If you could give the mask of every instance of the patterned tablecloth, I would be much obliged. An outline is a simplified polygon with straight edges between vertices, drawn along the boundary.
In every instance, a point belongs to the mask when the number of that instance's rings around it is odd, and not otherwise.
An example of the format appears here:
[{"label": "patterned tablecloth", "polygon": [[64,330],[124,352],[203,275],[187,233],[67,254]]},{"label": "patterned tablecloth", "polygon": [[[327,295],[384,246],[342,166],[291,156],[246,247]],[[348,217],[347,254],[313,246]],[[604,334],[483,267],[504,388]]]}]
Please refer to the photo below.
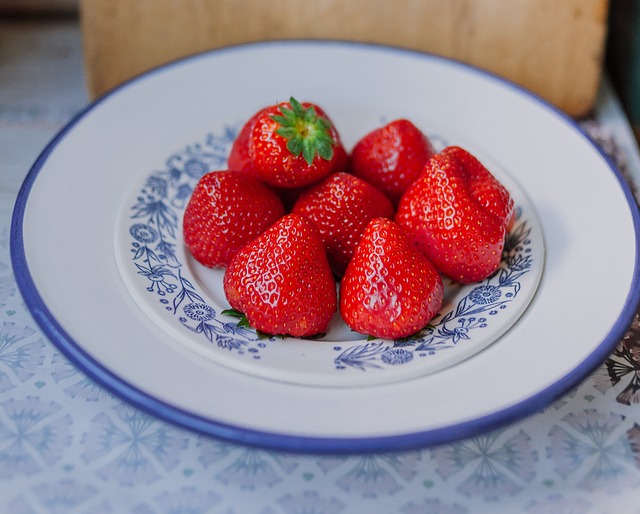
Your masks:
[{"label": "patterned tablecloth", "polygon": [[[638,315],[614,353],[579,386],[539,414],[489,433],[438,447],[399,453],[358,456],[320,456],[277,453],[223,442],[177,428],[136,409],[99,387],[71,364],[41,332],[22,302],[12,271],[9,255],[9,229],[12,206],[20,184],[41,148],[70,115],[87,103],[82,76],[79,32],[74,22],[17,26],[0,22],[0,275],[0,512],[10,514],[52,513],[77,514],[136,513],[332,514],[369,512],[411,514],[522,513],[640,513],[640,321]],[[604,82],[594,117],[581,124],[612,156],[631,183],[640,184],[640,158],[627,123],[608,84]]]}]

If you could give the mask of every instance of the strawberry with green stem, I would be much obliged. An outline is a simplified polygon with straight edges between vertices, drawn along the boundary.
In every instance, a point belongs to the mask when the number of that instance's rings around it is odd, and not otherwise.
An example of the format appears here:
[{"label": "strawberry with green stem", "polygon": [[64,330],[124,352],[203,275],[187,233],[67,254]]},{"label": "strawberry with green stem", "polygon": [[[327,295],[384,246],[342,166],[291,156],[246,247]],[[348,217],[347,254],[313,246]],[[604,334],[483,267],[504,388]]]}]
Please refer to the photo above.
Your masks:
[{"label": "strawberry with green stem", "polygon": [[332,123],[326,118],[318,115],[315,108],[309,105],[305,108],[291,96],[290,103],[291,109],[282,104],[278,107],[282,114],[272,115],[271,119],[280,125],[275,132],[287,140],[286,147],[293,155],[297,156],[301,154],[308,165],[312,165],[316,155],[328,161],[333,158],[335,141],[331,133]]},{"label": "strawberry with green stem", "polygon": [[285,188],[292,188],[309,185],[319,181],[335,171],[344,171],[347,165],[348,157],[335,127],[325,112],[317,105],[310,103],[301,103],[291,96],[290,101],[263,108],[249,119],[242,128],[232,148],[229,158],[230,168],[253,174],[270,185]]}]

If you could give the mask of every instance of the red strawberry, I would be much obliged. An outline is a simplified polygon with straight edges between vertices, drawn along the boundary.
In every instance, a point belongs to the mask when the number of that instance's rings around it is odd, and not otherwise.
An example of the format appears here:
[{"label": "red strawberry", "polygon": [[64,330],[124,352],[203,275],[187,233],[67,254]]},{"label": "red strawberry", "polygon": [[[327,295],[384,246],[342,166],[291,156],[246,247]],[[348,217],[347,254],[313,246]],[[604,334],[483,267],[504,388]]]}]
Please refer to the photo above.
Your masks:
[{"label": "red strawberry", "polygon": [[224,267],[242,246],[260,234],[285,214],[280,198],[264,184],[248,175],[229,171],[215,171],[206,174],[199,180],[186,207],[183,220],[184,241],[191,254],[202,264],[209,267]]},{"label": "red strawberry", "polygon": [[489,276],[499,267],[507,228],[513,216],[512,200],[505,188],[472,156],[460,148],[450,148],[433,157],[426,166],[423,174],[407,191],[400,201],[395,219],[404,229],[417,246],[434,264],[439,271],[453,280],[462,283],[469,283],[479,281]]},{"label": "red strawberry", "polygon": [[427,258],[412,245],[398,225],[389,219],[377,218],[369,223],[341,282],[340,291],[340,312],[345,323],[355,331],[381,338],[394,339],[410,336],[426,326],[439,310],[443,301],[444,290],[440,275]]},{"label": "red strawberry", "polygon": [[469,177],[469,185],[476,200],[487,210],[504,221],[508,231],[514,222],[515,214],[514,203],[509,193],[506,189],[482,164],[478,159],[466,150],[457,146],[451,146],[444,149],[441,153],[455,159],[463,169],[466,169]]},{"label": "red strawberry", "polygon": [[338,133],[327,115],[320,107],[311,103],[300,103],[292,97],[289,102],[281,103],[262,109],[248,120],[234,143],[229,158],[229,166],[238,170],[253,173],[270,185],[288,188],[309,185],[324,178],[334,171],[345,169],[347,165],[347,155]]},{"label": "red strawberry", "polygon": [[346,173],[340,172],[333,174],[317,185],[312,187],[301,195],[293,207],[292,212],[304,216],[313,221],[320,233],[332,269],[336,275],[342,276],[369,221],[377,217],[392,217],[394,212],[390,201],[379,191],[364,180]]},{"label": "red strawberry", "polygon": [[337,298],[336,287],[319,234],[313,223],[301,216],[289,213],[238,252],[229,265],[223,279],[224,292],[231,306],[245,315],[250,325],[263,332],[271,334],[286,334],[298,337],[310,336],[325,332],[330,321],[337,308]]},{"label": "red strawberry", "polygon": [[249,154],[249,140],[258,117],[257,113],[244,124],[233,143],[228,159],[227,165],[230,170],[251,173],[252,167]]},{"label": "red strawberry", "polygon": [[395,205],[409,185],[417,179],[425,165],[435,152],[428,138],[416,126],[406,119],[399,119],[373,131],[362,138],[354,147],[351,157],[351,173],[366,180],[386,194]]}]

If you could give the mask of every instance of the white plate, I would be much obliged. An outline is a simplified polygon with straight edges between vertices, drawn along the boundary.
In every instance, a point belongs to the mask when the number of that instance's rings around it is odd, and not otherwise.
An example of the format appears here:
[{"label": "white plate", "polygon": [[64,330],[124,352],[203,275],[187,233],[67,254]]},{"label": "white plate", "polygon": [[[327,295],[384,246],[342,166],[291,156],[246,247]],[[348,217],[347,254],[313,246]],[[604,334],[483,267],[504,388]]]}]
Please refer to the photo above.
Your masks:
[{"label": "white plate", "polygon": [[[198,179],[205,170],[225,168],[225,160],[237,131],[229,128],[219,135],[211,134],[158,162],[158,166],[130,191],[122,205],[116,224],[114,244],[119,271],[134,300],[153,321],[182,344],[213,362],[253,375],[287,382],[325,387],[375,385],[428,375],[467,359],[493,343],[517,321],[532,300],[542,274],[544,259],[544,245],[541,228],[533,207],[517,184],[494,163],[481,156],[483,161],[510,191],[516,206],[517,220],[506,241],[504,255],[499,271],[482,282],[465,286],[445,281],[445,300],[439,314],[430,322],[430,326],[412,337],[396,341],[373,339],[350,330],[336,313],[325,336],[313,340],[273,337],[268,339],[238,324],[238,319],[222,313],[230,308],[222,288],[223,269],[211,270],[199,264],[185,249],[181,229],[185,204]],[[441,147],[445,140],[441,135],[431,136],[435,144]]]},{"label": "white plate", "polygon": [[[570,120],[530,93],[492,75],[446,59],[413,52],[361,44],[324,42],[276,42],[230,48],[176,62],[133,80],[88,107],[51,142],[32,168],[17,199],[12,228],[12,256],[16,277],[28,307],[45,332],[82,370],[133,404],[182,426],[238,442],[285,450],[317,452],[390,451],[435,444],[476,433],[539,410],[586,375],[609,354],[626,329],[638,303],[638,212],[619,174]],[[175,179],[196,171],[187,165],[187,155],[204,155],[223,166],[225,130],[238,125],[259,108],[290,96],[319,103],[331,115],[348,147],[367,132],[386,121],[405,116],[429,133],[466,147],[496,168],[498,176],[513,188],[525,221],[535,234],[528,247],[537,264],[527,276],[535,280],[519,289],[523,299],[492,315],[501,329],[478,343],[485,348],[438,367],[394,365],[336,368],[335,357],[364,342],[270,341],[242,354],[183,334],[221,316],[205,309],[162,319],[177,297],[157,294],[160,280],[148,294],[149,278],[132,271],[142,232],[129,217],[147,179],[167,170]],[[205,303],[216,312],[222,302],[208,275],[178,250],[180,264]],[[285,360],[287,342],[328,352],[328,367],[318,371],[317,360],[292,352],[293,363],[312,363],[308,372],[293,372]],[[176,188],[169,200],[179,215],[188,188]],[[298,63],[296,74],[287,75],[271,67],[276,62]],[[453,293],[452,306],[471,295],[470,287]],[[430,362],[427,354],[410,362]]]}]

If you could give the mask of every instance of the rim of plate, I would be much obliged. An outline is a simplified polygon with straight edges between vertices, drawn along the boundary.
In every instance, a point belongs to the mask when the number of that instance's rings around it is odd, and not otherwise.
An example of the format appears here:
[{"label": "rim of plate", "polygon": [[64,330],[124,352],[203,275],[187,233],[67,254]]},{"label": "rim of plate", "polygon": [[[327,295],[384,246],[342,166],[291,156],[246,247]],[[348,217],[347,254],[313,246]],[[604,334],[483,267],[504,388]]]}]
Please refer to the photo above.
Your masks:
[{"label": "rim of plate", "polygon": [[[18,193],[13,212],[10,230],[10,254],[16,282],[28,309],[43,332],[78,368],[106,389],[144,411],[164,420],[200,433],[247,445],[282,451],[328,454],[333,453],[351,454],[410,450],[444,443],[468,437],[510,423],[539,411],[578,383],[604,361],[624,335],[640,303],[640,287],[636,287],[640,281],[640,212],[629,186],[617,166],[571,117],[549,102],[530,90],[492,72],[458,60],[425,52],[373,43],[335,40],[314,40],[296,39],[247,43],[201,52],[169,62],[129,79],[91,102],[74,116],[48,143],[32,165]],[[406,54],[429,60],[437,60],[454,65],[497,82],[531,99],[542,108],[552,111],[583,138],[602,157],[620,185],[630,211],[636,239],[636,249],[632,284],[627,294],[624,306],[607,334],[589,355],[554,383],[510,406],[476,418],[447,426],[408,433],[366,437],[328,437],[306,436],[258,430],[209,419],[168,404],[128,383],[88,354],[63,328],[44,302],[32,277],[25,254],[23,224],[30,191],[49,157],[66,135],[90,112],[127,87],[183,62],[236,51],[282,45],[289,46],[351,47],[389,53]]]}]

